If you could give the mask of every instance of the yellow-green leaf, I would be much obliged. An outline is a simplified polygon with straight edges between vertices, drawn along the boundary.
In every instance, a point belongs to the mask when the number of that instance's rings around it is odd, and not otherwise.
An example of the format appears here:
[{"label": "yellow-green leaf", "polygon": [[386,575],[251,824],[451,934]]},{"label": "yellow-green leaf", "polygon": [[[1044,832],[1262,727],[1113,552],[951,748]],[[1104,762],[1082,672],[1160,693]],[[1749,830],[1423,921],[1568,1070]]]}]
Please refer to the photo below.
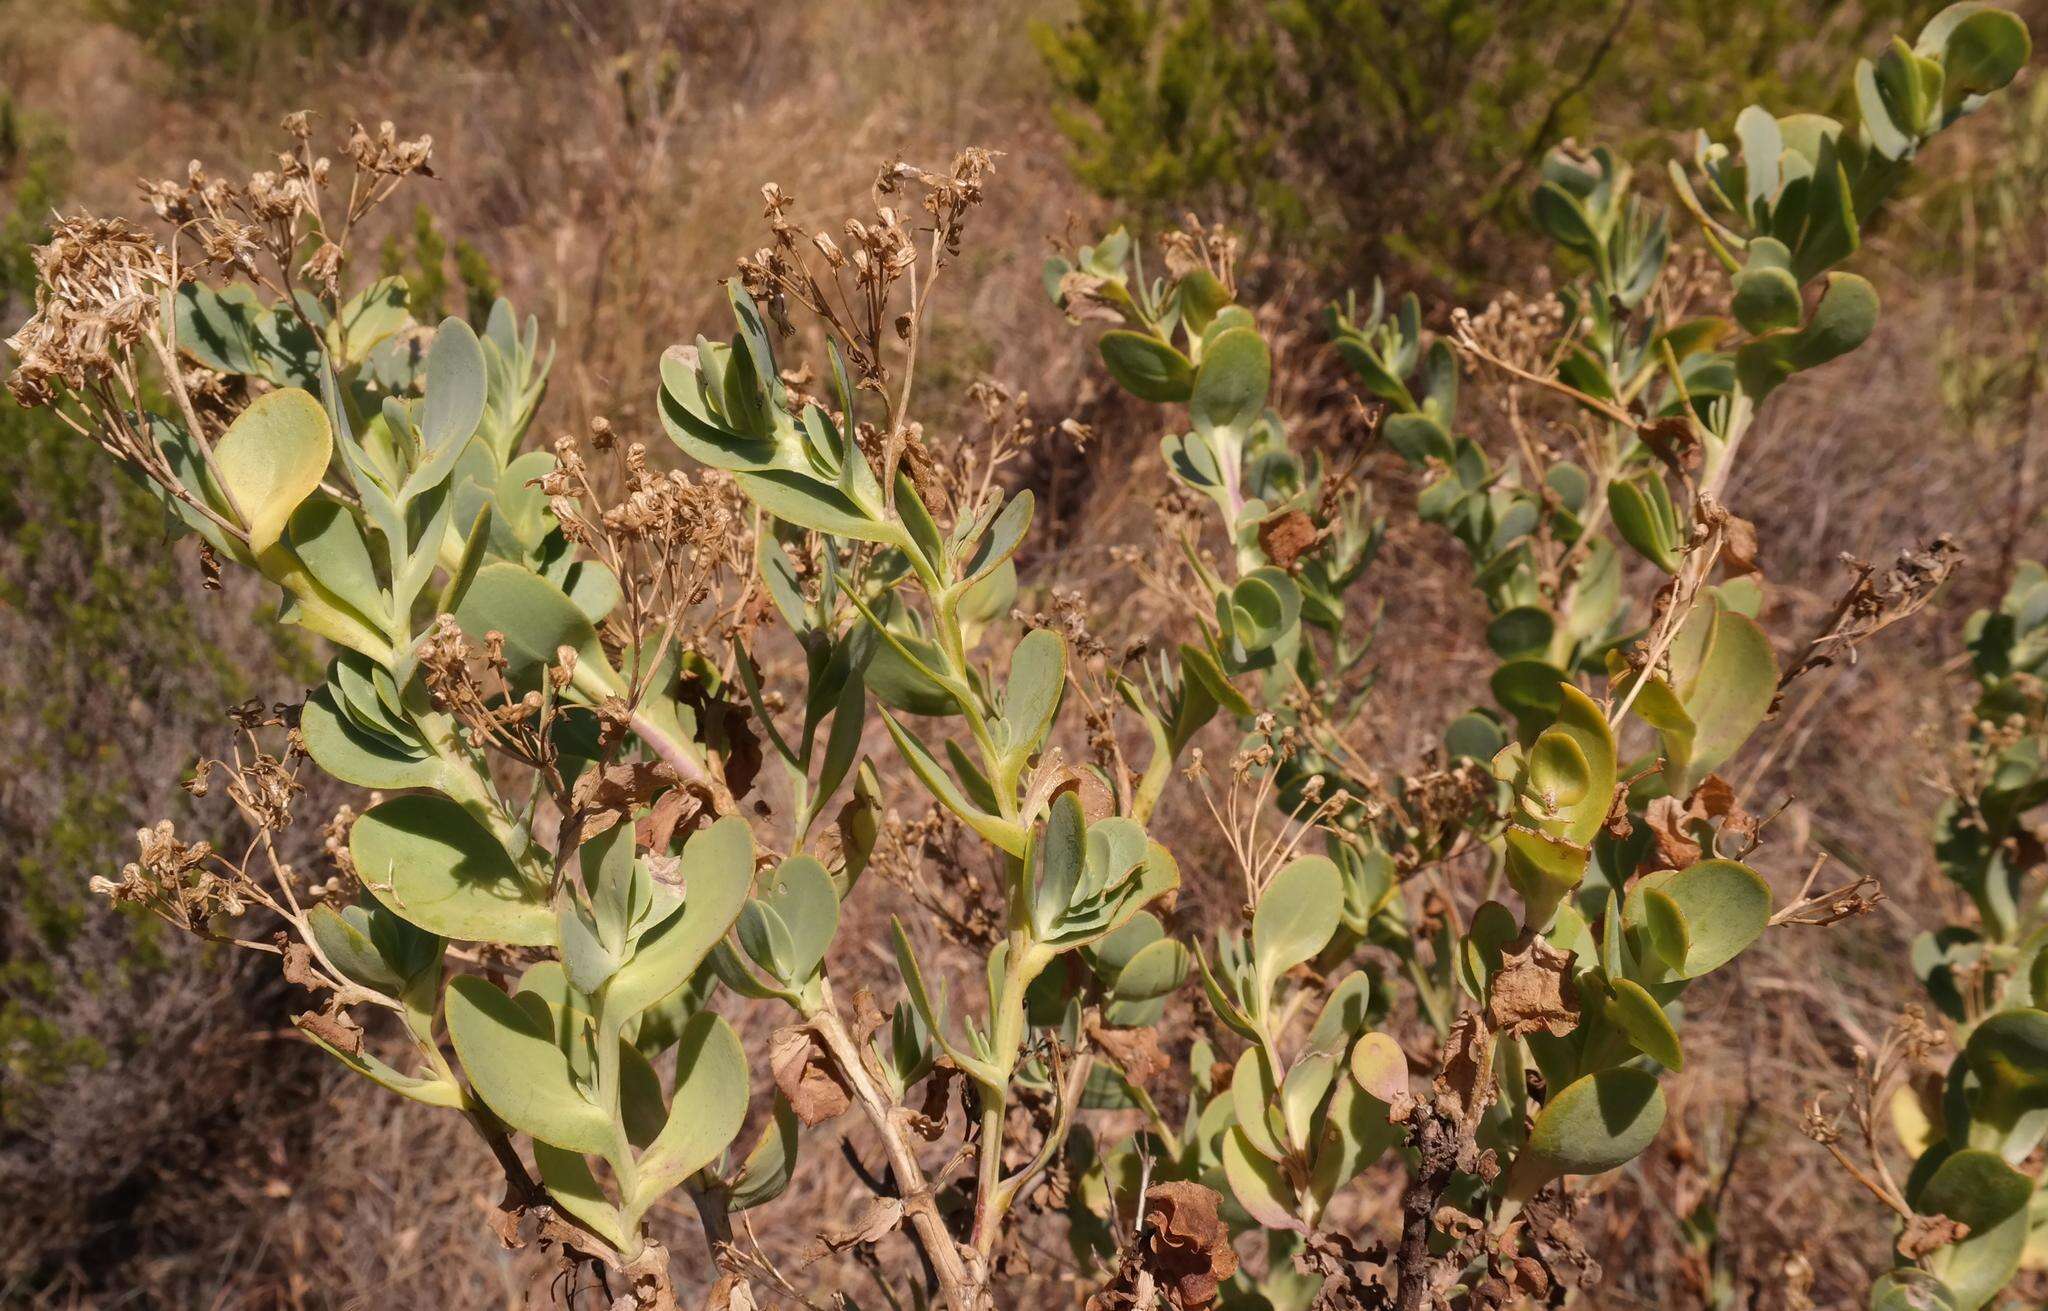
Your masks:
[{"label": "yellow-green leaf", "polygon": [[227,489],[244,517],[252,554],[260,555],[279,541],[294,511],[319,486],[331,458],[332,440],[327,414],[317,399],[302,389],[292,388],[269,392],[251,403],[233,422],[215,445],[215,460]]}]

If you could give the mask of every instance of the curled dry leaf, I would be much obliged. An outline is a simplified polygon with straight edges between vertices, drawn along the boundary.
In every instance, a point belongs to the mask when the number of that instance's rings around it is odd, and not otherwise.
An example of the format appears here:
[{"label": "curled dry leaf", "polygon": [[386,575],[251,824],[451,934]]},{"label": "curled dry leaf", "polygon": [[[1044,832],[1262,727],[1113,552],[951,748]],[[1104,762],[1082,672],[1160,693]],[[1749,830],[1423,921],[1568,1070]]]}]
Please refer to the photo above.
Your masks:
[{"label": "curled dry leaf", "polygon": [[851,1092],[832,1059],[807,1025],[792,1025],[777,1030],[770,1039],[770,1061],[773,1078],[800,1121],[807,1127],[823,1123],[846,1111],[851,1103]]},{"label": "curled dry leaf", "polygon": [[281,969],[284,978],[289,982],[315,992],[326,991],[331,985],[315,968],[311,949],[302,941],[286,941],[283,945]]},{"label": "curled dry leaf", "polygon": [[1700,441],[1691,421],[1684,417],[1672,416],[1654,419],[1637,426],[1637,436],[1650,451],[1671,470],[1681,476],[1701,462]]},{"label": "curled dry leaf", "polygon": [[1362,1311],[1387,1305],[1388,1291],[1381,1276],[1390,1256],[1383,1244],[1375,1243],[1362,1248],[1346,1235],[1334,1230],[1308,1235],[1292,1260],[1297,1272],[1324,1280],[1310,1311]]},{"label": "curled dry leaf", "polygon": [[1702,854],[1701,845],[1687,834],[1685,829],[1692,816],[1687,807],[1673,797],[1666,796],[1653,799],[1645,811],[1645,820],[1653,835],[1653,848],[1646,860],[1654,869],[1683,869],[1698,861]]},{"label": "curled dry leaf", "polygon": [[1108,284],[1106,279],[1073,269],[1064,275],[1059,286],[1060,303],[1074,322],[1093,321],[1120,325],[1124,320],[1122,313],[1105,295],[1102,289]]},{"label": "curled dry leaf", "polygon": [[1959,1242],[1970,1233],[1969,1226],[1943,1215],[1929,1215],[1915,1214],[1908,1219],[1897,1244],[1897,1249],[1901,1256],[1910,1261],[1916,1261],[1939,1249]]},{"label": "curled dry leaf", "polygon": [[1171,1062],[1160,1045],[1157,1032],[1149,1027],[1115,1028],[1091,1022],[1088,1029],[1089,1035],[1132,1083],[1145,1086],[1170,1068]]},{"label": "curled dry leaf", "polygon": [[1724,520],[1721,560],[1730,577],[1738,577],[1762,572],[1758,562],[1759,546],[1755,526],[1751,521],[1729,513]]},{"label": "curled dry leaf", "polygon": [[[623,815],[628,815],[646,804],[665,788],[676,786],[679,781],[671,768],[660,761],[614,762],[600,769],[588,771],[578,778],[572,792],[572,802],[580,808],[611,813],[602,819],[602,828],[609,828]],[[586,833],[601,817],[593,815],[586,825]]]},{"label": "curled dry leaf", "polygon": [[1299,509],[1286,511],[1265,520],[1258,525],[1258,539],[1261,549],[1275,565],[1284,570],[1291,570],[1298,559],[1314,548],[1319,539],[1319,533],[1309,515]]},{"label": "curled dry leaf", "polygon": [[1221,1195],[1197,1183],[1176,1181],[1155,1185],[1144,1194],[1144,1222],[1139,1241],[1127,1249],[1115,1278],[1087,1300],[1087,1311],[1133,1311],[1164,1306],[1172,1311],[1202,1311],[1215,1305],[1221,1284],[1236,1273],[1238,1261],[1220,1213]]},{"label": "curled dry leaf", "polygon": [[749,1283],[740,1275],[729,1273],[721,1277],[710,1291],[703,1305],[703,1311],[755,1311],[759,1304]]},{"label": "curled dry leaf", "polygon": [[1580,1019],[1577,992],[1570,973],[1574,954],[1560,951],[1541,937],[1530,933],[1503,949],[1501,968],[1490,983],[1487,1015],[1496,1029],[1516,1038],[1542,1030],[1560,1038],[1576,1028]]},{"label": "curled dry leaf", "polygon": [[872,1035],[888,1023],[888,1017],[880,1008],[871,991],[864,986],[857,989],[853,998],[853,1020],[849,1030],[856,1044],[865,1045]]},{"label": "curled dry leaf", "polygon": [[946,1131],[952,1087],[962,1074],[947,1058],[941,1057],[923,1083],[923,1095],[919,1109],[913,1112],[906,1109],[903,1113],[911,1128],[928,1142],[937,1141]]},{"label": "curled dry leaf", "polygon": [[1563,1189],[1547,1189],[1532,1199],[1523,1214],[1523,1225],[1536,1250],[1536,1257],[1552,1286],[1584,1288],[1599,1283],[1602,1269],[1589,1253],[1573,1222],[1582,1200],[1576,1195]]},{"label": "curled dry leaf", "polygon": [[1497,1091],[1492,1072],[1492,1034],[1477,1012],[1468,1011],[1458,1016],[1447,1037],[1439,1071],[1433,1082],[1436,1106],[1457,1124],[1467,1139],[1475,1131],[1485,1110],[1495,1099]]},{"label": "curled dry leaf", "polygon": [[650,852],[669,852],[674,836],[705,809],[701,798],[679,788],[661,793],[645,816],[636,822],[636,843]]},{"label": "curled dry leaf", "polygon": [[1152,1270],[1160,1282],[1170,1306],[1187,1311],[1212,1305],[1222,1281],[1236,1274],[1237,1262],[1228,1230],[1219,1213],[1221,1198],[1215,1191],[1191,1182],[1170,1182],[1153,1186],[1146,1194],[1146,1241]]},{"label": "curled dry leaf", "polygon": [[358,1057],[364,1049],[364,1030],[347,1012],[330,1001],[328,1008],[319,1012],[306,1012],[293,1017],[294,1024],[304,1031],[337,1051]]},{"label": "curled dry leaf", "polygon": [[1756,847],[1761,822],[1741,807],[1730,784],[1718,774],[1709,774],[1682,804],[1674,797],[1659,797],[1649,804],[1644,816],[1654,835],[1653,849],[1645,858],[1643,869],[1684,869],[1708,854],[1693,833],[1694,825],[1706,825],[1714,831],[1712,841],[1720,855],[1740,855]]},{"label": "curled dry leaf", "polygon": [[903,1220],[905,1210],[903,1200],[893,1197],[880,1197],[872,1200],[850,1225],[829,1229],[819,1234],[806,1258],[807,1263],[814,1263],[827,1255],[844,1252],[859,1246],[875,1243],[895,1230]]}]

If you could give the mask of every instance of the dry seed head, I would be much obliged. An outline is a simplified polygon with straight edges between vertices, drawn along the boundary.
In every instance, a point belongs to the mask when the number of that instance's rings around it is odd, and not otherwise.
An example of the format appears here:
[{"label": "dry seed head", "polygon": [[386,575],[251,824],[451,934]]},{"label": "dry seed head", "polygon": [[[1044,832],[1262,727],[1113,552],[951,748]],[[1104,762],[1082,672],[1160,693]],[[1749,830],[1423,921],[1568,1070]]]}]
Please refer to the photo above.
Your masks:
[{"label": "dry seed head", "polygon": [[409,141],[399,141],[393,123],[387,120],[381,123],[374,138],[359,122],[352,125],[345,151],[362,171],[397,177],[415,174],[431,177],[433,173],[428,163],[432,148],[432,136],[424,135]]},{"label": "dry seed head", "polygon": [[8,386],[18,401],[28,407],[53,401],[57,383],[76,391],[109,372],[150,331],[156,320],[158,294],[172,283],[171,265],[163,249],[151,238],[121,219],[102,220],[83,215],[59,220],[48,242],[32,251],[38,279],[35,312],[6,343],[20,360]]}]

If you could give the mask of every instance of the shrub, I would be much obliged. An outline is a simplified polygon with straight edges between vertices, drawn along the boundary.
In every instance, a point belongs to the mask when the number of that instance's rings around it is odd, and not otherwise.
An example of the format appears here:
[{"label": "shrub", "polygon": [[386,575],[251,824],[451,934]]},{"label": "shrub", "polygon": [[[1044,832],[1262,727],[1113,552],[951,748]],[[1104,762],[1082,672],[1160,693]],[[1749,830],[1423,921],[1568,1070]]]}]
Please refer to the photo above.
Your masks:
[{"label": "shrub", "polygon": [[[611,425],[522,451],[550,366],[536,327],[498,301],[483,325],[415,323],[402,278],[347,285],[358,222],[427,164],[430,143],[356,128],[334,170],[297,114],[278,171],[150,186],[168,245],[119,220],[66,219],[40,253],[37,312],[16,336],[15,395],[52,406],[144,481],[212,567],[250,569],[282,591],[284,618],[333,645],[327,676],[297,708],[244,711],[235,752],[201,769],[257,835],[228,851],[157,825],[106,893],[197,935],[263,953],[320,1001],[294,1020],[308,1039],[371,1082],[468,1122],[505,1172],[500,1234],[543,1241],[603,1281],[614,1306],[675,1306],[678,1274],[655,1221],[665,1198],[688,1197],[721,1273],[712,1305],[739,1306],[788,1278],[733,1226],[789,1186],[811,1127],[858,1115],[887,1161],[854,1223],[819,1234],[820,1254],[909,1236],[925,1278],[876,1275],[888,1297],[985,1308],[1025,1261],[1010,1244],[1030,1210],[1060,1211],[1095,1307],[1560,1302],[1590,1274],[1563,1179],[1618,1170],[1656,1138],[1667,1112],[1660,1071],[1684,1067],[1681,995],[1775,926],[1824,923],[1863,904],[1854,885],[1780,905],[1747,860],[1764,834],[1718,771],[1761,725],[1778,691],[1878,625],[1862,611],[1784,671],[1756,616],[1754,531],[1721,502],[1762,404],[1792,378],[1852,351],[1872,330],[1876,292],[1841,266],[1924,142],[2012,79],[2028,55],[2027,29],[2003,10],[1962,4],[1856,70],[1859,124],[1748,109],[1671,181],[1706,254],[1674,266],[1670,231],[1611,152],[1547,156],[1531,215],[1589,274],[1553,299],[1506,300],[1428,340],[1416,302],[1335,309],[1328,324],[1395,450],[1431,477],[1417,508],[1469,551],[1499,665],[1431,768],[1392,778],[1353,732],[1362,649],[1349,608],[1373,558],[1378,522],[1350,469],[1295,448],[1268,403],[1273,355],[1252,309],[1236,303],[1230,238],[1180,233],[1151,279],[1121,234],[1048,268],[1048,286],[1072,316],[1113,321],[1100,354],[1126,389],[1188,415],[1162,445],[1181,534],[1151,567],[1188,640],[1109,647],[1070,597],[1022,610],[1016,571],[1035,500],[998,476],[1033,432],[1004,392],[984,388],[985,437],[942,444],[914,419],[920,336],[997,162],[970,148],[941,171],[886,165],[869,215],[815,232],[768,186],[768,240],[729,287],[735,334],[672,349],[660,364],[660,422],[692,469],[665,473]],[[1182,872],[1160,803],[1186,786],[1220,818],[1245,912],[1204,943],[1174,922]],[[870,869],[896,874],[924,914],[893,924],[894,1006],[833,987],[841,919]],[[307,765],[374,795],[328,821],[330,867],[282,854]],[[1349,1232],[1343,1190],[1380,1162],[1402,1182],[1401,1229],[1391,1247]],[[1458,414],[1461,360],[1506,389],[1497,458]],[[1488,900],[1410,897],[1458,860],[1487,866]],[[1159,1027],[1194,977],[1203,1036],[1169,1055]],[[1640,618],[1625,597],[1624,548],[1666,578]],[[915,825],[885,819],[887,779],[931,805]],[[948,989],[935,936],[973,950],[966,983]],[[1213,779],[1196,738],[1213,722],[1237,736]],[[757,1015],[779,1024],[752,1062],[739,1030]],[[1144,1126],[1122,1141],[1091,1132],[1110,1109]],[[1946,1279],[1952,1302],[1980,1306],[1980,1282]],[[1262,1239],[1264,1258],[1242,1270],[1237,1236]]]},{"label": "shrub", "polygon": [[1072,21],[1035,28],[1035,38],[1058,93],[1054,111],[1082,181],[1153,229],[1194,205],[1265,233],[1267,241],[1332,269],[1393,256],[1419,273],[1456,280],[1489,270],[1486,250],[1520,225],[1519,201],[1546,152],[1570,136],[1613,130],[1632,134],[1630,148],[1675,128],[1689,128],[1728,104],[1761,99],[1801,102],[1834,93],[1836,49],[1877,38],[1916,10],[1889,0],[1849,4],[1665,4],[1653,8],[1562,0],[1493,5],[1455,0],[1389,6],[1367,0],[1084,0]]}]

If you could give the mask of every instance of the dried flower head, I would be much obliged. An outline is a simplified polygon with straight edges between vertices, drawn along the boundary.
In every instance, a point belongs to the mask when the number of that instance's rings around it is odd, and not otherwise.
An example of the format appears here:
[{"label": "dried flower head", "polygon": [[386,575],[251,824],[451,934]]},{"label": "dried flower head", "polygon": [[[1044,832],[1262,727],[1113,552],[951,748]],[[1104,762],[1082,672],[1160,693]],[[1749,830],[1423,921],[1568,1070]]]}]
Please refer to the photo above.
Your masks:
[{"label": "dried flower head", "polygon": [[432,151],[432,137],[424,135],[409,141],[399,140],[393,123],[387,120],[381,123],[374,137],[360,122],[352,123],[346,151],[358,168],[364,171],[394,177],[413,175],[434,177],[428,162]]},{"label": "dried flower head", "polygon": [[191,927],[200,926],[219,915],[237,916],[246,908],[247,901],[238,879],[223,876],[210,867],[215,863],[215,851],[208,842],[187,843],[178,839],[171,821],[165,820],[136,832],[140,857],[123,868],[119,882],[96,875],[90,882],[91,891],[117,902],[146,906],[176,923]]},{"label": "dried flower head", "polygon": [[157,312],[158,295],[172,282],[172,265],[159,243],[123,220],[82,215],[59,220],[48,242],[32,251],[38,279],[35,312],[6,343],[20,358],[8,388],[22,405],[49,405],[59,384],[77,391],[115,368],[150,329]]}]

